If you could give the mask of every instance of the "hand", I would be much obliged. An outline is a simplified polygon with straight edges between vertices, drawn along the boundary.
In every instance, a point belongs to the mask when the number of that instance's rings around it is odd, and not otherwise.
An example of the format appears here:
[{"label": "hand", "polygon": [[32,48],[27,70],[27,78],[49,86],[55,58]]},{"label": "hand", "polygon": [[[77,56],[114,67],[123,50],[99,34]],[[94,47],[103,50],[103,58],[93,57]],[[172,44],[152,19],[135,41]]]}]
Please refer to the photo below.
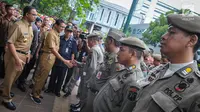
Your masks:
[{"label": "hand", "polygon": [[77,64],[76,60],[71,60],[70,62],[74,65],[72,66],[77,66]]},{"label": "hand", "polygon": [[8,45],[6,44],[4,48],[5,52],[9,51],[8,50]]},{"label": "hand", "polygon": [[73,65],[69,60],[65,60],[64,63],[64,64],[68,66],[68,68],[72,68],[73,66]]},{"label": "hand", "polygon": [[27,62],[25,63],[29,63],[31,58],[34,56],[29,53],[27,56]]},{"label": "hand", "polygon": [[86,61],[86,57],[83,57],[82,60],[83,63],[87,62]]},{"label": "hand", "polygon": [[38,59],[39,55],[39,53],[36,53],[36,59]]},{"label": "hand", "polygon": [[16,69],[18,71],[22,71],[23,69],[23,65],[25,65],[25,62],[24,62],[20,59],[16,60],[15,59]]}]

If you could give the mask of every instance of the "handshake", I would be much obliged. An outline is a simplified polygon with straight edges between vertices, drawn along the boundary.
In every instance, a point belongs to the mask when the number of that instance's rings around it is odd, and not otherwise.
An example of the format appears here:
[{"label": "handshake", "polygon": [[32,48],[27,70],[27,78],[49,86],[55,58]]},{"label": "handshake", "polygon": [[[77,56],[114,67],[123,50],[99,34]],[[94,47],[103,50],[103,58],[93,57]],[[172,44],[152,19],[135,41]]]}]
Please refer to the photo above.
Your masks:
[{"label": "handshake", "polygon": [[70,68],[83,65],[83,63],[81,62],[79,62],[75,60],[66,60],[65,59],[64,64],[68,66],[68,68]]}]

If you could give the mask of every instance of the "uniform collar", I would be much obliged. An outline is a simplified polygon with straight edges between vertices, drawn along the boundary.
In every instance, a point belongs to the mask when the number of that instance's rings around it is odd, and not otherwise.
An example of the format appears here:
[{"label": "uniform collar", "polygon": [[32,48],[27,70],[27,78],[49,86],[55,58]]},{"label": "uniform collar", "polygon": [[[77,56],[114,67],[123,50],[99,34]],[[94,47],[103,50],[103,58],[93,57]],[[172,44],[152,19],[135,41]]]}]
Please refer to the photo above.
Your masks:
[{"label": "uniform collar", "polygon": [[60,36],[60,35],[55,28],[51,29],[54,31],[56,35]]},{"label": "uniform collar", "polygon": [[27,20],[23,19],[22,18],[23,23],[28,26],[31,26],[31,22],[30,24]]},{"label": "uniform collar", "polygon": [[137,69],[141,70],[140,66],[140,62],[135,65],[130,66],[126,68],[127,70],[132,71],[136,69]]},{"label": "uniform collar", "polygon": [[181,77],[184,78],[188,77],[191,73],[199,71],[197,66],[197,62],[195,60],[194,62],[187,65],[175,72]]}]

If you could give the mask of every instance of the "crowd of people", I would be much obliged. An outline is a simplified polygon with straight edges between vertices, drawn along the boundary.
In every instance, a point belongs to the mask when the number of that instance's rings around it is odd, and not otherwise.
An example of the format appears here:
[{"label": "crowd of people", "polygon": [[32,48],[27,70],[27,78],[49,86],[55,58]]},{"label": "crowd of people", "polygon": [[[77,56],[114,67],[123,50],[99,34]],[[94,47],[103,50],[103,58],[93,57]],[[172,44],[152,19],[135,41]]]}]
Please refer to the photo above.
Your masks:
[{"label": "crowd of people", "polygon": [[[30,97],[34,103],[41,105],[43,97],[41,93],[44,89],[44,94],[53,93],[60,98],[62,90],[66,94],[62,97],[66,98],[70,95],[73,89],[77,84],[76,81],[81,80],[78,88],[77,97],[80,101],[76,104],[70,104],[70,112],[151,112],[199,112],[200,108],[199,90],[200,86],[200,73],[197,66],[197,62],[193,58],[200,45],[199,38],[200,30],[200,17],[196,16],[187,16],[176,14],[172,14],[167,17],[169,28],[167,32],[161,37],[161,54],[155,54],[153,49],[149,49],[143,41],[134,37],[127,37],[119,30],[111,28],[108,33],[103,45],[103,39],[99,32],[94,32],[90,34],[82,32],[76,25],[70,22],[66,22],[61,19],[56,19],[51,23],[47,15],[43,18],[39,17],[35,8],[31,6],[26,6],[23,10],[23,15],[16,13],[17,9],[5,2],[1,2],[0,33],[0,54],[1,56],[0,71],[1,78],[4,78],[3,84],[0,87],[0,92],[3,100],[2,104],[7,108],[14,111],[16,107],[12,100],[15,94],[11,92],[12,85],[16,84],[18,89],[23,92],[27,91],[26,85],[27,77],[32,74],[31,83],[29,86],[32,90]],[[50,82],[46,81],[50,75]],[[44,88],[46,83],[48,83],[48,87]],[[33,75],[31,72],[34,69]]]}]

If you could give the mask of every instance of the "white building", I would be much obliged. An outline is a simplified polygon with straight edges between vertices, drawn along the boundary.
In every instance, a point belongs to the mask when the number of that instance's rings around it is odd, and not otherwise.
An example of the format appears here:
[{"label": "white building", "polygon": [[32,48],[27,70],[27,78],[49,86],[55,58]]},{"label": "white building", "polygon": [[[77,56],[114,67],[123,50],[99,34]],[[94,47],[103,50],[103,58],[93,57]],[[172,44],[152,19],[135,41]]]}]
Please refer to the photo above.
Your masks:
[{"label": "white building", "polygon": [[154,21],[162,14],[164,14],[169,11],[176,11],[182,9],[188,9],[192,10],[194,14],[196,14],[200,13],[199,11],[198,13],[197,7],[195,10],[195,7],[193,6],[195,6],[193,2],[191,2],[180,0],[173,1],[171,0],[139,0],[137,6],[136,5],[136,10],[134,14],[135,15],[136,15],[141,18],[133,18],[132,21],[141,21],[141,19],[143,23],[151,23],[149,22]]},{"label": "white building", "polygon": [[[87,12],[86,25],[91,33],[93,30],[97,30],[103,32],[105,35],[109,30],[111,28],[122,29],[126,21],[129,11],[129,10],[123,7],[113,3],[108,2],[105,0],[101,0],[100,3],[100,5],[92,12]],[[185,2],[180,2],[181,4],[177,5],[179,2],[177,2],[181,0],[177,0],[175,4],[171,4],[174,2],[171,0],[171,2],[167,2],[170,0],[138,0],[138,2],[136,6],[136,10],[134,12],[131,22],[131,24],[143,24],[143,23],[147,24],[151,22],[151,21],[155,21],[161,14],[164,14],[169,11],[174,10],[172,11],[176,11],[179,9],[188,8],[188,7],[194,11],[196,11],[197,10],[193,7],[193,3]],[[193,13],[197,14],[196,12]],[[200,14],[200,9],[199,12]]]},{"label": "white building", "polygon": [[99,7],[95,10],[93,12],[89,12],[87,15],[87,21],[86,23],[90,31],[91,30],[99,30],[103,32],[103,33],[107,33],[111,27],[112,28],[121,29],[123,26],[126,20],[129,10],[125,8],[115,4],[102,0],[100,3]]}]

